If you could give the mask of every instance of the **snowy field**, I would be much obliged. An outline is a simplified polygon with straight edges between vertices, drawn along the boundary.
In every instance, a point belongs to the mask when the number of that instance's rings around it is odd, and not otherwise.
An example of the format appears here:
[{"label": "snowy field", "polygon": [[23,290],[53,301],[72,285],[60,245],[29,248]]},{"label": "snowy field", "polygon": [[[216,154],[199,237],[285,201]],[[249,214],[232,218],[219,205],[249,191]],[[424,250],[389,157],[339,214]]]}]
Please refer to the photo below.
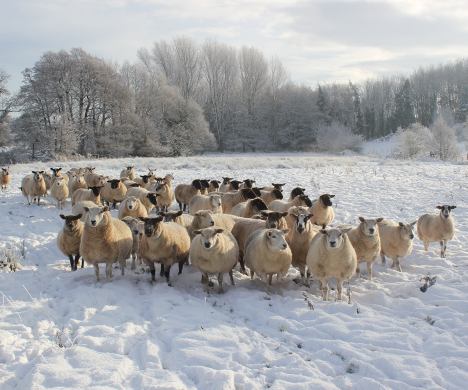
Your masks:
[{"label": "snowy field", "polygon": [[[205,389],[417,389],[466,389],[468,381],[468,237],[467,190],[468,166],[434,162],[411,162],[362,157],[333,157],[291,154],[209,156],[175,159],[131,159],[11,166],[12,182],[7,192],[0,194],[0,251],[16,251],[19,256],[24,242],[25,252],[21,271],[0,274],[0,389]],[[439,245],[435,243],[424,253],[422,242],[415,238],[413,253],[401,261],[403,273],[390,268],[391,260],[382,266],[379,258],[373,268],[374,281],[369,283],[364,265],[360,281],[355,276],[350,280],[351,303],[335,301],[336,291],[331,291],[329,302],[323,302],[316,280],[308,289],[293,282],[300,275],[293,267],[284,279],[284,296],[277,296],[275,281],[269,297],[264,293],[259,279],[251,280],[238,272],[234,273],[236,286],[225,285],[226,293],[219,296],[214,288],[208,297],[203,291],[199,274],[188,265],[179,277],[174,266],[170,288],[156,271],[157,281],[154,285],[145,269],[130,270],[130,260],[124,277],[118,270],[110,283],[94,283],[94,270],[90,266],[71,273],[68,261],[56,247],[56,237],[63,223],[50,196],[42,205],[27,205],[19,190],[21,179],[32,170],[61,166],[66,170],[79,165],[95,165],[98,173],[118,177],[121,169],[128,165],[135,165],[139,174],[145,174],[147,167],[158,168],[158,174],[174,173],[175,185],[199,178],[220,178],[227,175],[240,179],[255,178],[259,186],[277,182],[286,182],[286,193],[300,184],[312,198],[324,193],[335,194],[336,225],[340,223],[357,224],[357,217],[383,217],[405,222],[415,221],[422,213],[436,212],[435,205],[455,205],[456,237],[448,243],[446,260],[439,257]],[[424,293],[419,290],[427,273],[437,277],[437,282]],[[72,212],[69,200],[63,213]],[[101,266],[101,281],[105,271]]]}]

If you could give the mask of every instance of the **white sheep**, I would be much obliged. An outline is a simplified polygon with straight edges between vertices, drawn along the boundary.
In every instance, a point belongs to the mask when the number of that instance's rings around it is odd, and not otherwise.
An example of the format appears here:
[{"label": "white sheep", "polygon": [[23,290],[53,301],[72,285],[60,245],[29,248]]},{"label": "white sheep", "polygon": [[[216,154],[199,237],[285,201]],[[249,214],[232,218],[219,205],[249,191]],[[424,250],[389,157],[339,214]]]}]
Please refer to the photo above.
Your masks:
[{"label": "white sheep", "polygon": [[69,176],[66,174],[62,174],[60,171],[63,169],[61,168],[52,168],[51,166],[50,170],[51,169],[53,173],[52,172],[51,184],[52,186],[55,182],[55,179],[58,177],[63,177],[65,181],[65,182],[68,186],[69,180]]},{"label": "white sheep", "polygon": [[95,204],[97,203],[90,201],[82,201],[74,204],[72,208],[72,214],[75,215],[81,214],[83,216],[79,219],[83,222],[85,222],[86,216],[86,212],[85,208],[91,208],[97,205]]},{"label": "white sheep", "polygon": [[46,191],[46,187],[45,182],[43,176],[44,171],[32,171],[32,174],[28,175],[23,178],[21,188],[23,196],[27,197],[28,204],[31,204],[29,196],[33,202],[37,199],[37,203],[39,206],[40,198],[44,195]]},{"label": "white sheep", "polygon": [[197,212],[203,210],[214,210],[214,213],[222,213],[222,198],[225,196],[215,193],[207,195],[196,195],[191,198],[189,202],[189,208],[190,214],[194,215]]},{"label": "white sheep", "polygon": [[212,211],[210,210],[203,210],[194,214],[193,218],[189,225],[187,229],[190,238],[192,241],[195,235],[194,231],[213,226],[215,225],[215,220],[214,222]]},{"label": "white sheep", "polygon": [[269,210],[281,212],[285,212],[286,211],[290,208],[294,206],[304,206],[311,207],[312,203],[310,199],[309,199],[307,195],[299,195],[290,202],[286,202],[282,200],[276,200],[271,202],[268,206]]},{"label": "white sheep", "polygon": [[342,292],[343,282],[350,279],[355,273],[357,266],[357,258],[356,253],[346,233],[351,229],[346,229],[332,228],[327,230],[323,229],[314,238],[308,252],[306,261],[308,269],[312,274],[320,283],[320,288],[323,292],[323,300],[328,302],[328,279],[334,276],[337,280],[337,299],[342,300]]},{"label": "white sheep", "polygon": [[125,217],[129,216],[134,218],[143,217],[148,217],[147,211],[145,207],[138,198],[132,196],[125,199],[119,206],[118,215],[118,219],[121,220]]},{"label": "white sheep", "polygon": [[149,265],[152,277],[152,281],[155,281],[155,262],[161,263],[161,277],[163,272],[169,286],[170,284],[170,269],[175,263],[179,263],[179,276],[182,272],[184,263],[188,260],[190,245],[190,238],[186,229],[182,226],[176,223],[171,222],[165,223],[162,216],[154,218],[140,218],[145,223],[144,232],[140,245],[140,253],[145,264]]},{"label": "white sheep", "polygon": [[275,189],[282,191],[283,187],[286,183],[272,183],[272,186],[266,186],[259,188],[262,190],[267,191],[271,191]]},{"label": "white sheep", "polygon": [[[270,285],[273,274],[277,274],[278,294],[282,296],[282,277],[286,275],[291,264],[292,256],[291,251],[285,239],[285,234],[289,233],[289,229],[282,230],[274,229],[260,229],[253,232],[246,241],[244,250],[245,264],[250,270],[251,280],[254,276],[254,273],[258,275],[263,283],[265,293],[268,293],[268,281]],[[269,282],[267,279],[269,276]]]},{"label": "white sheep", "polygon": [[66,200],[67,196],[68,198],[69,192],[68,187],[65,181],[64,177],[56,177],[55,181],[51,188],[51,195],[53,199],[57,202],[57,208],[62,209],[63,209],[63,204]]},{"label": "white sheep", "polygon": [[132,258],[131,269],[136,269],[136,259],[139,258],[139,266],[143,263],[140,254],[140,246],[141,236],[144,231],[144,223],[138,218],[128,216],[121,219],[130,229],[132,233],[133,238],[132,253]]},{"label": "white sheep", "polygon": [[183,214],[183,211],[178,211],[159,212],[159,215],[164,217],[164,222],[175,222],[187,228],[190,226],[194,218],[194,217],[188,214]]},{"label": "white sheep", "polygon": [[80,253],[82,257],[88,264],[92,264],[94,267],[97,284],[100,280],[99,275],[99,263],[106,263],[106,279],[109,283],[112,276],[113,277],[112,265],[116,262],[120,263],[120,267],[123,276],[125,273],[126,263],[126,259],[129,258],[132,250],[133,240],[132,234],[126,223],[111,217],[108,207],[95,206],[91,208],[85,208],[86,214],[86,218],[80,245]]},{"label": "white sheep", "polygon": [[402,271],[399,259],[405,257],[411,253],[413,248],[414,231],[417,221],[407,224],[400,222],[398,224],[392,221],[384,220],[379,223],[378,224],[381,243],[381,253],[382,264],[385,264],[385,255],[393,260],[392,267],[396,266],[398,271]]},{"label": "white sheep", "polygon": [[45,172],[44,171],[43,176],[46,187],[46,191],[44,194],[44,196],[48,196],[49,195],[48,192],[50,190],[53,183],[51,182],[52,176],[52,174]]},{"label": "white sheep", "polygon": [[367,262],[368,279],[372,282],[372,266],[381,250],[380,238],[378,224],[384,218],[379,218],[375,219],[359,217],[360,224],[347,233],[354,248],[356,253],[358,265],[356,271],[359,279],[360,275],[360,271],[359,264],[363,262]]},{"label": "white sheep", "polygon": [[136,176],[132,166],[128,166],[127,168],[122,170],[120,174],[120,178],[122,179],[126,177],[131,180],[135,179]]},{"label": "white sheep", "polygon": [[313,216],[311,222],[318,225],[324,227],[330,225],[335,217],[335,213],[332,207],[332,203],[331,199],[336,195],[324,194],[319,197],[317,201],[316,200],[308,210]]},{"label": "white sheep", "polygon": [[196,195],[201,195],[200,191],[202,188],[200,180],[193,180],[191,184],[181,184],[176,187],[174,192],[176,200],[179,205],[180,210],[186,211],[186,207],[189,203],[191,198]]},{"label": "white sheep", "polygon": [[245,218],[250,218],[257,213],[264,210],[268,210],[267,206],[263,200],[259,198],[255,198],[247,201],[248,202],[243,202],[239,203],[231,209],[231,214],[234,215]]},{"label": "white sheep", "polygon": [[3,169],[0,171],[0,180],[1,190],[3,191],[7,189],[7,187],[11,180],[11,176],[9,171],[9,167],[5,168],[1,168]]},{"label": "white sheep", "polygon": [[194,231],[195,236],[191,244],[189,253],[192,264],[196,270],[202,273],[202,281],[205,285],[205,292],[209,294],[209,274],[218,274],[219,294],[224,293],[223,284],[222,286],[224,273],[229,273],[231,285],[235,285],[233,277],[233,267],[236,265],[238,257],[238,245],[232,234],[226,230],[215,226],[208,228]]},{"label": "white sheep", "polygon": [[286,217],[285,218],[287,225],[287,227],[291,229],[292,230],[296,222],[296,218],[292,217],[292,214],[299,215],[301,214],[308,215],[310,214],[307,207],[302,206],[294,206],[290,208],[289,208],[287,212],[288,213]]},{"label": "white sheep", "polygon": [[419,239],[424,242],[424,249],[427,251],[431,242],[439,241],[441,248],[441,258],[446,258],[446,250],[447,242],[453,238],[455,234],[455,228],[451,211],[457,207],[455,206],[444,205],[435,207],[440,210],[440,214],[423,214],[418,220],[417,227],[417,231]]},{"label": "white sheep", "polygon": [[219,187],[219,192],[228,192],[229,190],[229,185],[232,179],[234,178],[224,177],[223,176],[223,180],[220,186]]},{"label": "white sheep", "polygon": [[74,192],[79,189],[88,189],[88,188],[84,179],[84,175],[83,174],[79,174],[69,181],[68,189],[69,187],[69,196],[72,197]]},{"label": "white sheep", "polygon": [[148,183],[157,178],[157,172],[156,174],[157,169],[152,170],[150,169],[149,168],[149,173],[146,175],[140,175],[140,177],[136,177],[132,180],[139,184],[143,187],[147,185]]},{"label": "white sheep", "polygon": [[306,275],[307,255],[313,239],[320,231],[320,227],[311,223],[312,214],[306,213],[308,214],[290,214],[296,221],[287,239],[292,253],[292,266],[298,268],[300,272],[302,284],[308,286],[310,285],[310,271],[307,269],[307,278]]},{"label": "white sheep", "polygon": [[112,204],[114,209],[116,208],[116,203],[122,202],[127,196],[127,187],[122,183],[120,179],[112,179],[114,180],[109,180],[105,183],[103,188],[101,192],[101,197],[108,205]]},{"label": "white sheep", "polygon": [[[83,214],[71,215],[66,215],[60,214],[60,217],[65,220],[63,227],[58,234],[57,239],[57,247],[63,254],[69,258],[72,271],[76,271],[80,257],[80,246],[83,229],[83,225],[80,220]],[[82,259],[82,269],[84,266],[84,260]]]},{"label": "white sheep", "polygon": [[84,175],[85,181],[88,187],[93,187],[104,186],[104,185],[107,181],[109,177],[110,176],[105,176],[97,174],[96,175],[93,171],[89,171]]},{"label": "white sheep", "polygon": [[72,200],[72,207],[75,203],[79,202],[84,201],[93,201],[96,205],[100,205],[101,199],[100,195],[102,188],[101,186],[93,186],[88,189],[89,190],[82,189],[78,189],[73,193]]},{"label": "white sheep", "polygon": [[222,202],[222,208],[224,214],[230,214],[234,206],[239,203],[247,201],[250,199],[254,199],[257,197],[252,189],[242,189],[238,191],[231,193],[220,193],[220,195],[224,195]]},{"label": "white sheep", "polygon": [[157,205],[156,203],[157,210],[167,211],[174,203],[174,193],[171,186],[167,183],[165,182],[157,186],[154,192],[158,195],[157,200]]}]

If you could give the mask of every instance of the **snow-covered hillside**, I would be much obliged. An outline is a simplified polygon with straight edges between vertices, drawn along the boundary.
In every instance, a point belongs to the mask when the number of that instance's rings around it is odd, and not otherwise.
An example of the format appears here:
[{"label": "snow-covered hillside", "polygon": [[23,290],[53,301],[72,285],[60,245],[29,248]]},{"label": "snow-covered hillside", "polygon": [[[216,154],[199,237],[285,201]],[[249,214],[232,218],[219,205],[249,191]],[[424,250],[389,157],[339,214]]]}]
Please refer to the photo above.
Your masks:
[{"label": "snow-covered hillside", "polygon": [[[127,269],[125,277],[116,270],[112,282],[94,284],[94,269],[88,266],[75,272],[69,271],[69,262],[56,247],[56,236],[63,222],[50,196],[39,206],[26,204],[19,190],[21,179],[32,170],[43,169],[53,165],[34,164],[11,166],[12,182],[7,192],[0,194],[0,251],[7,252],[13,247],[19,255],[24,241],[25,253],[21,271],[0,274],[0,389],[262,389],[466,389],[468,381],[468,215],[466,207],[468,167],[434,162],[424,163],[354,157],[335,157],[288,153],[275,155],[246,155],[209,156],[175,159],[124,159],[86,162],[82,164],[96,166],[97,172],[116,177],[124,166],[135,165],[139,174],[145,174],[147,167],[158,168],[159,174],[174,173],[175,185],[198,178],[220,178],[227,175],[241,179],[255,178],[259,186],[277,182],[286,182],[285,192],[300,184],[312,198],[324,193],[335,194],[334,203],[336,218],[333,224],[344,223],[357,224],[357,217],[382,217],[405,222],[415,221],[422,213],[434,212],[437,204],[457,205],[454,216],[457,232],[454,240],[449,242],[446,259],[439,258],[439,244],[433,243],[425,253],[421,241],[415,238],[413,254],[402,260],[402,274],[390,268],[391,260],[382,266],[379,258],[373,268],[373,282],[367,281],[367,271],[362,267],[363,278],[350,280],[351,303],[335,301],[336,291],[330,291],[330,302],[323,302],[316,280],[309,289],[294,283],[299,271],[291,268],[283,283],[284,296],[277,296],[275,281],[269,296],[264,293],[259,278],[253,281],[238,272],[234,273],[236,286],[230,286],[225,278],[225,295],[204,294],[199,274],[191,266],[185,267],[182,276],[173,268],[171,288],[157,272],[157,283],[151,283],[146,268]],[[429,274],[438,278],[423,294],[421,278]],[[64,171],[79,163],[62,163]],[[71,205],[68,200],[64,214],[71,213]],[[101,280],[105,281],[104,270],[101,266]]]}]

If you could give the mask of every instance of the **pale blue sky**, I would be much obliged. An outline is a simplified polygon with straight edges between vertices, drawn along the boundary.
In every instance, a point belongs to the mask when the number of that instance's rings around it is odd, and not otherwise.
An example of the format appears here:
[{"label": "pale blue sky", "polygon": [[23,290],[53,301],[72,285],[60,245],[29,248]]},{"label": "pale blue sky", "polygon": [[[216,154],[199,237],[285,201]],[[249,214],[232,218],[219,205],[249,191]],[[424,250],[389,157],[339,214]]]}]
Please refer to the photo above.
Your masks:
[{"label": "pale blue sky", "polygon": [[153,41],[187,35],[202,43],[208,36],[237,47],[246,45],[259,47],[267,57],[276,54],[290,71],[294,81],[314,84],[318,81],[359,81],[369,77],[394,74],[408,74],[421,65],[436,64],[468,56],[468,0],[326,0],[293,1],[263,0],[200,0],[194,1],[170,0],[0,0],[0,66],[12,76],[8,88],[13,91],[19,88],[22,79],[21,72],[24,68],[33,66],[43,52],[80,47],[93,54],[121,63],[125,60],[135,61],[137,50],[141,47],[151,48]]}]

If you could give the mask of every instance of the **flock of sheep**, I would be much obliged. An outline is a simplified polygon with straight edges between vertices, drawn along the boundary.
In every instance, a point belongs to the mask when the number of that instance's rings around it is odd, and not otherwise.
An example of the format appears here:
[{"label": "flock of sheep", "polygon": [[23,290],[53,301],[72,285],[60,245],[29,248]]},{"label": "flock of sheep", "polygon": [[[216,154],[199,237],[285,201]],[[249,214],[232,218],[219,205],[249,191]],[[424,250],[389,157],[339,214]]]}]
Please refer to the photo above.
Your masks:
[{"label": "flock of sheep", "polygon": [[[379,218],[359,218],[359,226],[343,225],[327,228],[336,217],[331,203],[334,195],[324,194],[312,201],[299,186],[290,192],[288,201],[284,200],[283,183],[276,183],[269,187],[256,188],[252,179],[240,181],[224,176],[223,181],[198,179],[172,188],[173,174],[157,177],[155,169],[137,178],[132,166],[121,171],[120,179],[114,179],[95,173],[95,167],[73,168],[64,175],[59,168],[51,168],[52,172],[34,171],[23,179],[21,189],[29,204],[50,193],[61,210],[67,197],[72,199],[72,215],[60,215],[65,224],[58,235],[57,244],[62,253],[70,259],[71,270],[77,270],[79,258],[94,266],[96,279],[99,283],[99,263],[105,263],[107,283],[113,275],[113,263],[118,262],[124,276],[127,258],[132,257],[132,269],[136,268],[136,260],[149,266],[153,281],[155,281],[155,262],[160,264],[160,275],[165,277],[170,286],[170,268],[177,263],[181,274],[185,264],[191,263],[196,270],[202,272],[202,281],[208,294],[209,274],[218,274],[219,294],[224,292],[222,284],[224,274],[229,273],[231,284],[234,285],[233,271],[238,262],[243,273],[249,268],[251,279],[256,274],[262,281],[266,293],[275,273],[277,277],[278,293],[282,295],[282,279],[291,265],[299,269],[303,285],[309,286],[311,274],[320,284],[324,300],[328,300],[328,279],[334,276],[337,280],[338,299],[342,299],[342,284],[356,273],[360,276],[359,263],[367,262],[368,279],[372,281],[372,265],[380,253],[383,264],[386,256],[393,260],[392,266],[401,271],[400,259],[412,252],[415,224],[426,251],[432,241],[441,244],[441,257],[445,257],[447,241],[453,238],[455,231],[451,212],[456,206],[437,206],[440,214],[424,214],[416,221],[409,223],[397,223]],[[3,191],[11,181],[8,169],[2,168],[0,180]],[[118,219],[111,217],[109,206],[118,207]],[[180,211],[168,211],[175,201],[179,204]],[[147,216],[155,208],[158,216]]]}]

